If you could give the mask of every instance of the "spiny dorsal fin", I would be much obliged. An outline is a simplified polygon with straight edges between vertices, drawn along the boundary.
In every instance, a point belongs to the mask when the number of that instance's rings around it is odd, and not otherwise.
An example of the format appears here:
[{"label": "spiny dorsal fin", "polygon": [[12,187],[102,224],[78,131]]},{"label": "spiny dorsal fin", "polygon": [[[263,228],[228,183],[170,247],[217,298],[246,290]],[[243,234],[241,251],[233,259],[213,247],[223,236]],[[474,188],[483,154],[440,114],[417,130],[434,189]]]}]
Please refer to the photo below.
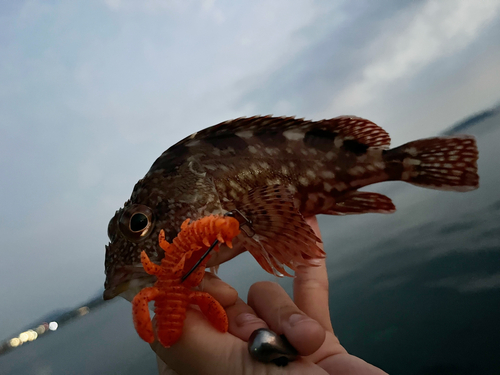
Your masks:
[{"label": "spiny dorsal fin", "polygon": [[351,116],[346,116],[320,121],[312,121],[290,117],[255,116],[227,121],[202,130],[187,137],[164,152],[155,162],[148,173],[153,173],[160,169],[165,175],[175,172],[190,158],[204,161],[225,158],[245,153],[250,154],[253,150],[265,148],[274,149],[278,152],[285,144],[293,152],[300,153],[304,147],[311,148],[327,153],[335,147],[343,145],[346,150],[358,154],[362,154],[370,147],[388,148],[391,139],[386,132],[371,121]]},{"label": "spiny dorsal fin", "polygon": [[342,116],[330,119],[315,121],[300,119],[292,117],[274,117],[269,115],[267,116],[255,116],[246,118],[244,117],[226,121],[200,131],[186,138],[178,143],[185,143],[192,139],[202,139],[206,137],[215,137],[230,134],[234,136],[235,133],[249,131],[249,132],[270,131],[279,130],[283,132],[293,129],[303,129],[304,133],[310,130],[323,130],[327,132],[335,132],[340,134],[347,139],[354,140],[371,147],[375,147],[388,148],[390,144],[390,137],[387,132],[374,123],[368,120],[353,116]]}]

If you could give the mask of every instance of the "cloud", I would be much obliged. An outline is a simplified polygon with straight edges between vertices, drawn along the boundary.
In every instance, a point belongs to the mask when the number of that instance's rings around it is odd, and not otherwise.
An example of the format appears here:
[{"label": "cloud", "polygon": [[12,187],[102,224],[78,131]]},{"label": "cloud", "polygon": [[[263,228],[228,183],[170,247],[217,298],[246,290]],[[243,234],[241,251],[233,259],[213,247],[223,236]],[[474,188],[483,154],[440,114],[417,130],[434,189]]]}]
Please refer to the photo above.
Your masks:
[{"label": "cloud", "polygon": [[419,8],[411,7],[392,22],[394,26],[384,32],[372,43],[371,50],[372,58],[368,58],[366,66],[362,69],[360,78],[345,88],[335,99],[334,108],[342,108],[343,112],[362,107],[378,96],[382,94],[389,85],[395,84],[399,85],[411,78],[428,65],[445,56],[453,54],[465,48],[475,41],[482,29],[495,19],[500,10],[500,3],[495,0],[478,1],[472,0],[448,1],[428,0]]},{"label": "cloud", "polygon": [[[109,7],[109,9],[116,11],[164,11],[185,9],[185,8],[190,6],[195,2],[192,0],[139,0],[141,1],[133,0],[104,0],[105,5]],[[207,3],[207,1],[202,1],[202,3]]]}]

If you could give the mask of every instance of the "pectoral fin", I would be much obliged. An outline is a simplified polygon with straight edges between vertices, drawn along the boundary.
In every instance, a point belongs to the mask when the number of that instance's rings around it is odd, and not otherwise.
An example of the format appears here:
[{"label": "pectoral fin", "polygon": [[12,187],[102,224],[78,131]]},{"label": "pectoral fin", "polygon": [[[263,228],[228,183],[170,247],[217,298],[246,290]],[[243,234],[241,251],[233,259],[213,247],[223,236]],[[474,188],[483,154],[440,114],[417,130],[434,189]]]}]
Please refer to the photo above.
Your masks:
[{"label": "pectoral fin", "polygon": [[325,258],[325,252],[316,245],[321,242],[312,229],[306,222],[304,218],[294,205],[291,195],[285,187],[280,185],[274,185],[253,189],[238,203],[236,208],[242,212],[252,223],[253,236],[240,235],[243,245],[267,272],[277,275],[289,275],[284,268],[286,266],[294,270],[300,265],[312,265],[311,259]]}]

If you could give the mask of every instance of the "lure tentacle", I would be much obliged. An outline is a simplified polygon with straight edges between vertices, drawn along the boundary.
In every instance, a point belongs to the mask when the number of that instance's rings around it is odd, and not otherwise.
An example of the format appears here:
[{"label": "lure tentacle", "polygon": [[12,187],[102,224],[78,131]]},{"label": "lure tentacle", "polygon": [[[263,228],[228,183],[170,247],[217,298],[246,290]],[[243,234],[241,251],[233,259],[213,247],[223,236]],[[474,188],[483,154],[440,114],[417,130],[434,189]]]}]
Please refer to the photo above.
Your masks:
[{"label": "lure tentacle", "polygon": [[226,312],[222,306],[214,297],[209,294],[205,292],[198,291],[194,291],[189,295],[189,299],[192,304],[198,305],[200,309],[205,316],[214,327],[218,330],[222,332],[227,332],[228,328],[228,320]]},{"label": "lure tentacle", "polygon": [[149,274],[158,276],[161,274],[162,270],[161,266],[156,264],[151,261],[145,251],[141,251],[141,262],[145,271]]},{"label": "lure tentacle", "polygon": [[132,302],[133,320],[135,328],[140,337],[146,342],[151,343],[154,341],[154,336],[152,324],[149,310],[148,305],[149,302],[157,298],[160,292],[156,287],[149,287],[141,290],[134,298]]}]

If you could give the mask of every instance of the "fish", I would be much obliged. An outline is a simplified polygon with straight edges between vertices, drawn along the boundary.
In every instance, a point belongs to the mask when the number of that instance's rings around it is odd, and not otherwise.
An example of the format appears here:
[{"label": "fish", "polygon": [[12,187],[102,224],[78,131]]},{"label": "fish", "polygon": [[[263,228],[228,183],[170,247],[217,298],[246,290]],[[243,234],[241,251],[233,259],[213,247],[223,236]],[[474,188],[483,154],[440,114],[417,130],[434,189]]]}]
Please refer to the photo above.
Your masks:
[{"label": "fish", "polygon": [[319,214],[338,215],[395,212],[395,206],[389,197],[378,193],[358,190],[366,186],[385,181],[402,181],[425,188],[463,192],[477,189],[479,185],[477,166],[478,152],[475,138],[470,135],[455,135],[416,140],[391,149],[389,134],[373,122],[353,115],[315,121],[289,117],[255,116],[235,119],[212,126],[188,136],[162,153],[146,174],[134,187],[130,199],[115,213],[108,225],[109,244],[105,246],[105,289],[102,298],[111,299],[118,295],[131,300],[139,290],[154,283],[155,277],[144,272],[140,254],[144,250],[152,262],[159,263],[164,255],[156,241],[162,229],[168,242],[176,237],[185,219],[196,220],[207,215],[222,215],[233,212],[244,218],[241,232],[233,241],[233,250],[223,245],[207,264],[208,268],[217,266],[248,250],[264,270],[277,276],[289,276],[287,269],[295,270],[302,265],[314,265],[326,255],[319,245],[320,241],[304,218]]}]

